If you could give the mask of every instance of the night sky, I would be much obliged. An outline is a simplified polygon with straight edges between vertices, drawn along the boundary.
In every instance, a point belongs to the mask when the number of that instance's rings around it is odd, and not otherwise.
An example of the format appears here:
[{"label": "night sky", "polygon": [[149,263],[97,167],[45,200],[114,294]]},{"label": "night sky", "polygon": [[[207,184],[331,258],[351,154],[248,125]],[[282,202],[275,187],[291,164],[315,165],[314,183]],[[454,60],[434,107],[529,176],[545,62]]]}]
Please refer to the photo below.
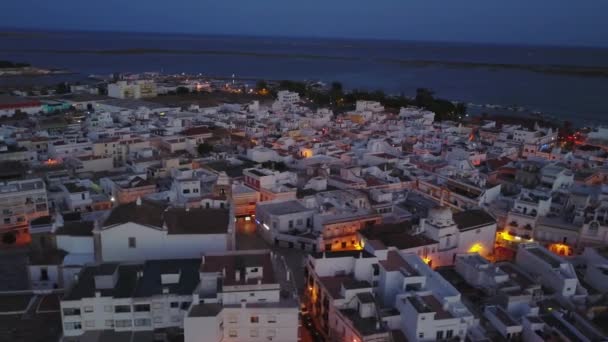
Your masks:
[{"label": "night sky", "polygon": [[174,32],[213,34],[228,34],[397,39],[408,40],[505,43],[526,44],[608,46],[608,0],[334,0],[157,0],[0,0],[0,26],[6,27],[63,30]]}]

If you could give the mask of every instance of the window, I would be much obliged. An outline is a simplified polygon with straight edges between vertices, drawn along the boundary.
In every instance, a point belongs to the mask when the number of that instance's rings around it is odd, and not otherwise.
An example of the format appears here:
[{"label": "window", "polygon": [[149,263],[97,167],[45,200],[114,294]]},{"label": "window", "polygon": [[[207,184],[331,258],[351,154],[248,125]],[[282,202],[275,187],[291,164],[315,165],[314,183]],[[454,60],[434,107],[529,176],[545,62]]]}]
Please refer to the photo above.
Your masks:
[{"label": "window", "polygon": [[131,307],[128,305],[118,305],[114,307],[114,312],[117,313],[126,313],[131,312]]},{"label": "window", "polygon": [[252,328],[254,329],[250,329],[250,337],[258,337],[259,333],[259,330],[256,328]]},{"label": "window", "polygon": [[11,219],[9,218],[4,218],[4,224],[9,224],[11,223]]},{"label": "window", "polygon": [[134,306],[134,312],[149,312],[150,310],[150,305],[148,304],[137,304],[135,305]]},{"label": "window", "polygon": [[84,193],[81,194],[81,199],[84,200],[86,199],[86,194]]},{"label": "window", "polygon": [[193,189],[193,193],[199,193],[199,189],[198,188],[194,188],[196,189]]},{"label": "window", "polygon": [[443,339],[443,331],[437,331],[436,336],[436,340],[440,340]]},{"label": "window", "polygon": [[124,328],[131,327],[132,325],[132,321],[128,319],[126,320],[116,320],[115,323],[115,327],[118,328]]},{"label": "window", "polygon": [[268,316],[268,323],[276,323],[276,316],[272,315]]},{"label": "window", "polygon": [[446,333],[446,338],[449,339],[453,337],[453,330],[447,330]]},{"label": "window", "polygon": [[114,320],[106,320],[105,322],[105,326],[108,328],[113,328],[114,326]]},{"label": "window", "polygon": [[289,220],[288,223],[289,228],[293,228],[293,220]]},{"label": "window", "polygon": [[182,302],[181,305],[181,309],[183,310],[187,310],[190,306],[191,302]]},{"label": "window", "polygon": [[236,315],[230,315],[228,318],[228,322],[231,323],[238,323],[238,316]]},{"label": "window", "polygon": [[64,329],[67,330],[78,330],[82,329],[81,322],[66,322],[68,323],[64,323]]},{"label": "window", "polygon": [[259,323],[259,317],[257,316],[251,316],[250,318],[250,322],[253,323]]},{"label": "window", "polygon": [[419,338],[424,338],[424,333],[420,333],[418,334]]},{"label": "window", "polygon": [[128,240],[128,244],[129,248],[136,248],[136,238],[134,237],[129,237]]},{"label": "window", "polygon": [[190,189],[183,189],[183,194],[189,194],[190,193]]},{"label": "window", "polygon": [[84,312],[86,313],[90,313],[94,311],[94,307],[92,306],[85,306],[84,308]]},{"label": "window", "polygon": [[66,316],[76,316],[81,314],[81,312],[80,308],[64,308],[63,311],[63,315]]},{"label": "window", "polygon": [[95,321],[93,320],[89,320],[85,321],[85,327],[90,328],[94,328],[95,326]]},{"label": "window", "polygon": [[48,281],[49,279],[48,273],[48,269],[46,268],[41,268],[40,271],[40,280],[43,281]]},{"label": "window", "polygon": [[179,306],[179,302],[171,302],[170,305],[171,308],[178,308]]},{"label": "window", "polygon": [[146,318],[142,318],[140,319],[135,319],[134,322],[134,326],[138,327],[145,326],[151,326],[151,320]]},{"label": "window", "polygon": [[234,338],[238,337],[237,330],[235,329],[230,329],[229,332],[229,337],[233,337]]},{"label": "window", "polygon": [[162,317],[154,317],[154,323],[162,323],[163,321]]}]

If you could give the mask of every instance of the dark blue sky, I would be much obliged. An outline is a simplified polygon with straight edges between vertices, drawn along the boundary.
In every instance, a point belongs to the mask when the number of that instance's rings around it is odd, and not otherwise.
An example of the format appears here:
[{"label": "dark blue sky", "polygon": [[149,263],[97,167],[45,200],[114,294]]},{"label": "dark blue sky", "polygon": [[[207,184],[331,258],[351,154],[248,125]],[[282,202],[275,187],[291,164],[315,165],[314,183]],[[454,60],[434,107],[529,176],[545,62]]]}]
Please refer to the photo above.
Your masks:
[{"label": "dark blue sky", "polygon": [[370,38],[443,41],[608,46],[608,0],[351,0],[103,0],[0,0],[0,26],[45,29],[177,32],[214,34],[230,34]]}]

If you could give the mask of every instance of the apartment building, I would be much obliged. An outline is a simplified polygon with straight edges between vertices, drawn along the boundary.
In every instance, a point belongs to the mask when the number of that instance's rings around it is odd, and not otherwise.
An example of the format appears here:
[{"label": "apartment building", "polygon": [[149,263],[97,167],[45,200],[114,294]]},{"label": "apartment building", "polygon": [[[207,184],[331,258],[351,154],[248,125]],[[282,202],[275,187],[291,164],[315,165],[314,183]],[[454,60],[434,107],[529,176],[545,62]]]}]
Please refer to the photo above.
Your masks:
[{"label": "apartment building", "polygon": [[431,341],[456,338],[462,340],[467,336],[468,330],[478,324],[474,316],[461,302],[459,292],[438,274],[433,271],[419,256],[409,253],[401,253],[394,249],[388,251],[385,258],[379,258],[366,251],[323,252],[309,255],[305,273],[307,288],[305,292],[305,303],[309,307],[319,326],[327,338],[348,341],[391,341],[391,336],[402,335],[409,341]]},{"label": "apartment building", "polygon": [[193,302],[193,294],[199,283],[199,275],[200,259],[161,260],[151,260],[140,263],[104,263],[84,268],[77,276],[77,281],[66,292],[60,303],[63,331],[67,341],[81,341],[101,330],[121,332],[151,331],[170,328],[182,328],[185,314]]},{"label": "apartment building", "polygon": [[217,342],[298,341],[299,307],[294,292],[290,292],[284,287],[290,276],[280,269],[272,252],[264,250],[258,251],[237,251],[222,253],[209,253],[204,256],[200,268],[200,284],[196,296],[200,301],[194,303],[188,312],[184,322],[185,342],[196,342],[200,341]]},{"label": "apartment building", "polygon": [[527,243],[525,244],[520,244],[516,256],[516,264],[531,275],[540,279],[541,284],[555,291],[559,297],[576,301],[584,300],[587,295],[587,290],[580,284],[575,270],[572,264],[561,257],[554,254],[537,243]]},{"label": "apartment building", "polygon": [[27,234],[29,223],[30,221],[40,217],[49,215],[46,186],[44,181],[39,178],[9,181],[0,183],[0,206],[2,209],[2,219],[0,227],[1,232],[13,231],[19,234]]},{"label": "apartment building", "polygon": [[108,84],[108,96],[110,97],[122,99],[136,99],[152,97],[158,96],[157,95],[156,83],[154,81],[146,80],[139,80],[135,81],[120,81],[113,83]]}]

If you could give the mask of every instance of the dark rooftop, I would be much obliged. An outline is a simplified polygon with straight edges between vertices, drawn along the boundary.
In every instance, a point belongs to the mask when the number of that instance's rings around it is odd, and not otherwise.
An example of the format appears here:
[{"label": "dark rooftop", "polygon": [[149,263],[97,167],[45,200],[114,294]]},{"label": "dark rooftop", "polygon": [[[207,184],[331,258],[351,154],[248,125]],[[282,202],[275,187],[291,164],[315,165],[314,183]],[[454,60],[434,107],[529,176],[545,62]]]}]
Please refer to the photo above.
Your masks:
[{"label": "dark rooftop", "polygon": [[484,210],[475,209],[473,210],[469,210],[463,211],[453,214],[453,219],[457,225],[460,231],[464,231],[477,228],[496,223],[496,219]]},{"label": "dark rooftop", "polygon": [[166,207],[164,203],[142,200],[140,206],[135,202],[120,205],[114,208],[109,216],[105,221],[104,226],[109,226],[131,222],[149,226],[162,227],[163,223],[163,213]]},{"label": "dark rooftop", "polygon": [[206,303],[204,304],[193,305],[189,313],[189,317],[214,317],[218,315],[222,310],[222,305],[215,303]]},{"label": "dark rooftop", "polygon": [[414,235],[410,233],[411,229],[411,223],[407,222],[394,224],[387,224],[366,228],[358,232],[368,240],[378,240],[386,247],[395,247],[401,250],[434,244],[436,241],[421,234]]},{"label": "dark rooftop", "polygon": [[[174,260],[156,260],[148,261],[143,264],[126,264],[108,263],[84,268],[79,275],[77,283],[64,296],[63,300],[68,301],[94,297],[97,290],[104,297],[122,298],[141,297],[148,297],[164,293],[162,288],[167,288],[171,294],[192,294],[199,281],[198,269],[200,264],[200,259],[176,259]],[[113,288],[96,289],[95,276],[112,275],[117,270],[117,280]],[[162,284],[161,274],[179,274],[177,283]]]},{"label": "dark rooftop", "polygon": [[188,210],[184,209],[173,208],[168,210],[164,213],[164,220],[167,224],[168,234],[222,234],[227,232],[230,219],[228,209],[197,208]]},{"label": "dark rooftop", "polygon": [[94,221],[69,221],[64,223],[64,225],[58,228],[55,233],[57,235],[80,236],[92,236],[92,232],[94,228]]},{"label": "dark rooftop", "polygon": [[311,256],[316,259],[328,258],[332,258],[351,257],[357,258],[361,257],[366,258],[371,258],[375,256],[367,251],[363,250],[357,251],[332,251],[318,252],[310,253]]}]

